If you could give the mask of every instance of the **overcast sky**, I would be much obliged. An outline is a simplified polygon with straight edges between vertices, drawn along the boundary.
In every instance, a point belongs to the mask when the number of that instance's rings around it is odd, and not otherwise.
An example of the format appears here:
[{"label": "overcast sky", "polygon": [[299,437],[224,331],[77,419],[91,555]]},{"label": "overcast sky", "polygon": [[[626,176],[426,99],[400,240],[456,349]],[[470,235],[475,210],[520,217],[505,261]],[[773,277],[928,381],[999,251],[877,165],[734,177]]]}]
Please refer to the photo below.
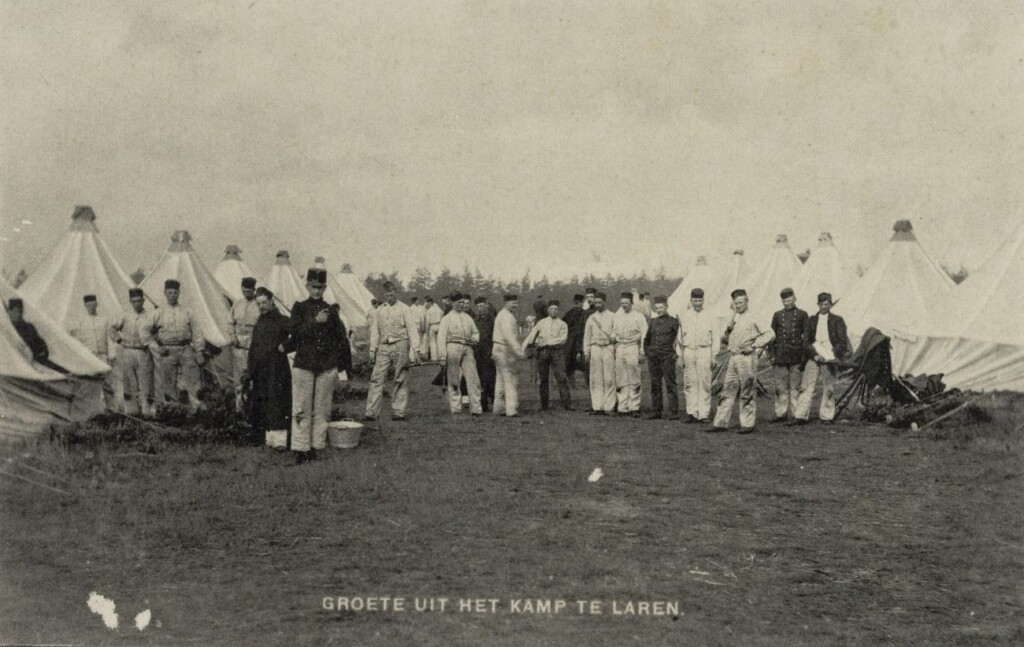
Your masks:
[{"label": "overcast sky", "polygon": [[176,228],[190,229],[199,252],[213,266],[228,243],[237,243],[258,276],[266,273],[277,249],[288,248],[299,267],[324,254],[334,270],[346,260],[359,272],[469,264],[500,277],[592,266],[681,269],[698,253],[724,254],[739,246],[755,257],[785,232],[796,250],[814,246],[819,231],[828,230],[851,261],[870,263],[897,218],[911,218],[922,242],[942,262],[976,267],[1024,216],[1024,13],[1021,2],[731,2],[489,1],[374,2],[282,1],[66,2],[0,0],[0,239],[0,266],[31,269],[67,226],[74,204],[93,205],[102,233],[125,268],[152,267]]}]

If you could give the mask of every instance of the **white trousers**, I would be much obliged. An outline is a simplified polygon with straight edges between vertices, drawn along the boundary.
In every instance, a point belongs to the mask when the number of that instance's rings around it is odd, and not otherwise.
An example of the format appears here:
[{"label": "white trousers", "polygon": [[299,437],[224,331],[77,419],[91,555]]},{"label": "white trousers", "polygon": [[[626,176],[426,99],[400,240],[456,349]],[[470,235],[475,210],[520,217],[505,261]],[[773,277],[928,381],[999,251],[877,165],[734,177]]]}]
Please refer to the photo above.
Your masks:
[{"label": "white trousers", "polygon": [[592,346],[589,364],[589,384],[593,411],[613,412],[616,406],[615,348],[612,344],[607,346]]},{"label": "white trousers", "polygon": [[712,368],[712,356],[711,347],[700,347],[696,348],[684,347],[683,352],[684,374],[684,395],[687,414],[701,420],[706,419],[710,416],[711,400]]},{"label": "white trousers", "polygon": [[493,405],[493,412],[500,414],[503,408],[506,415],[518,415],[518,380],[516,370],[518,358],[513,351],[503,344],[494,344],[492,355],[496,365],[495,395]]},{"label": "white trousers", "polygon": [[292,428],[291,449],[295,451],[305,451],[325,448],[328,424],[330,418],[333,392],[338,373],[337,367],[318,373],[302,369],[292,368]]},{"label": "white trousers", "polygon": [[838,380],[838,371],[835,365],[825,364],[819,364],[812,359],[807,362],[804,370],[800,395],[794,415],[797,419],[808,420],[815,389],[820,377],[822,392],[819,410],[819,418],[824,421],[830,421],[834,419],[836,410],[835,393]]}]

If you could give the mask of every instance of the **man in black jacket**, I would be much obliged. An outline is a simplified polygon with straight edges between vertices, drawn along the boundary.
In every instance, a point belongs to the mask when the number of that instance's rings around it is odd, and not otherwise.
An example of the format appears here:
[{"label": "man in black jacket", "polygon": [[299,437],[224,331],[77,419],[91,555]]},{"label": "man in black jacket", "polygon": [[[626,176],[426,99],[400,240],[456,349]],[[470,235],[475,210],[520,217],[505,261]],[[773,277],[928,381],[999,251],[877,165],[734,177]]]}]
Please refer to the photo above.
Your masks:
[{"label": "man in black jacket", "polygon": [[771,326],[775,334],[774,347],[775,407],[775,416],[772,422],[784,422],[790,410],[795,414],[803,376],[805,355],[804,342],[804,335],[808,320],[808,313],[796,307],[796,297],[792,288],[787,287],[780,292],[783,308],[775,312],[772,319]]},{"label": "man in black jacket", "polygon": [[571,388],[574,384],[574,375],[577,370],[582,371],[586,377],[587,368],[583,360],[583,344],[584,328],[586,321],[586,314],[582,307],[584,300],[584,295],[576,294],[573,298],[573,305],[562,318],[568,328],[568,337],[565,350],[565,367],[567,379]]},{"label": "man in black jacket", "polygon": [[664,381],[668,404],[668,418],[674,420],[679,419],[679,411],[676,375],[676,366],[677,356],[675,348],[680,326],[679,319],[667,313],[667,297],[657,296],[654,300],[653,312],[643,344],[647,359],[651,382],[651,393],[653,412],[647,419],[662,419],[663,415],[662,381]]},{"label": "man in black jacket", "polygon": [[480,341],[473,349],[481,386],[481,404],[484,412],[490,412],[495,398],[496,372],[496,365],[492,356],[495,319],[496,315],[493,308],[484,296],[478,296],[475,300],[475,310],[471,315],[479,331]]},{"label": "man in black jacket", "polygon": [[848,358],[851,353],[851,343],[848,337],[846,325],[842,317],[831,313],[832,298],[829,293],[823,292],[818,295],[819,312],[809,318],[804,335],[804,343],[805,351],[810,358],[806,364],[793,424],[800,425],[807,424],[814,391],[820,376],[822,387],[822,393],[819,415],[821,421],[829,425],[835,417],[835,393],[837,381],[838,367],[836,361]]},{"label": "man in black jacket", "polygon": [[351,371],[352,359],[348,336],[336,306],[328,305],[322,298],[326,286],[327,274],[325,269],[312,268],[307,271],[307,289],[311,298],[294,304],[291,310],[290,335],[285,347],[285,352],[295,352],[292,373],[292,426],[291,449],[295,454],[297,463],[304,463],[315,457],[315,450],[325,448],[334,387],[340,370]]}]

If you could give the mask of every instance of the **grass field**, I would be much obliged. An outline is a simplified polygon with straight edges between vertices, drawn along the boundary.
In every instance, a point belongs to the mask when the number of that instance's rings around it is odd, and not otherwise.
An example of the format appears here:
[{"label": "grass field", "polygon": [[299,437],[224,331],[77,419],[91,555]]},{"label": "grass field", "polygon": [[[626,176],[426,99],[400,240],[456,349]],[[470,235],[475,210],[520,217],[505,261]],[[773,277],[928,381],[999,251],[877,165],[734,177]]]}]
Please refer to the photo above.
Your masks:
[{"label": "grass field", "polygon": [[[36,478],[68,491],[67,496],[8,478],[0,479],[0,642],[110,645],[317,644],[362,645],[623,645],[1020,644],[1024,639],[1024,490],[1022,486],[1024,399],[1007,396],[983,401],[993,420],[982,423],[960,418],[916,433],[857,423],[796,428],[760,424],[758,435],[706,434],[677,422],[607,419],[566,412],[537,413],[536,391],[524,366],[521,382],[525,415],[521,420],[452,418],[429,381],[432,369],[415,370],[410,421],[374,425],[357,450],[331,452],[326,459],[302,467],[271,450],[183,440],[169,433],[96,431],[84,442],[66,445],[49,441],[3,450],[4,470]],[[407,611],[336,611],[324,609],[324,597],[403,596]],[[94,590],[116,602],[121,628],[110,631],[85,603]],[[645,616],[612,614],[644,600],[678,604],[679,615]],[[511,599],[565,600],[561,613],[511,612]],[[498,599],[496,612],[458,611],[458,598]],[[448,597],[446,611],[416,612],[413,601]],[[579,614],[576,600],[602,601],[601,615]],[[153,614],[148,629],[137,631],[132,618],[146,608]],[[27,465],[61,476],[66,483],[24,469]],[[599,466],[605,475],[595,483],[587,478]],[[573,396],[585,408],[584,391]]]}]

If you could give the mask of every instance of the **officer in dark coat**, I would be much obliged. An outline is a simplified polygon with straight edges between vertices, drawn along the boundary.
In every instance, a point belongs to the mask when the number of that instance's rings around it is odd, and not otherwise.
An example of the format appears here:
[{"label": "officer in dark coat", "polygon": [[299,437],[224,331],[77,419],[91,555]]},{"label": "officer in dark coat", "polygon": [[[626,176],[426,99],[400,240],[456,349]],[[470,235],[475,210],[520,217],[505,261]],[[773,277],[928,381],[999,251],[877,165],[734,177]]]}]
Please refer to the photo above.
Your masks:
[{"label": "officer in dark coat", "polygon": [[795,414],[804,370],[805,354],[803,338],[808,322],[808,313],[796,307],[796,297],[792,288],[787,287],[780,292],[783,308],[773,314],[771,327],[775,334],[773,345],[773,358],[775,377],[775,415],[773,422],[784,422],[790,409]]},{"label": "officer in dark coat", "polygon": [[[247,375],[248,409],[250,423],[255,433],[253,444],[264,442],[270,447],[282,451],[287,450],[290,433],[292,412],[291,375],[285,348],[289,335],[290,319],[275,308],[273,294],[263,286],[256,290],[255,300],[260,313],[252,330],[249,350]],[[264,438],[258,437],[262,431]]]},{"label": "officer in dark coat", "polygon": [[494,399],[496,379],[496,366],[492,356],[495,313],[493,308],[487,301],[486,297],[480,296],[474,300],[475,307],[473,318],[478,329],[480,338],[479,342],[473,349],[474,356],[481,385],[481,405],[484,412],[488,412],[492,410]]}]

